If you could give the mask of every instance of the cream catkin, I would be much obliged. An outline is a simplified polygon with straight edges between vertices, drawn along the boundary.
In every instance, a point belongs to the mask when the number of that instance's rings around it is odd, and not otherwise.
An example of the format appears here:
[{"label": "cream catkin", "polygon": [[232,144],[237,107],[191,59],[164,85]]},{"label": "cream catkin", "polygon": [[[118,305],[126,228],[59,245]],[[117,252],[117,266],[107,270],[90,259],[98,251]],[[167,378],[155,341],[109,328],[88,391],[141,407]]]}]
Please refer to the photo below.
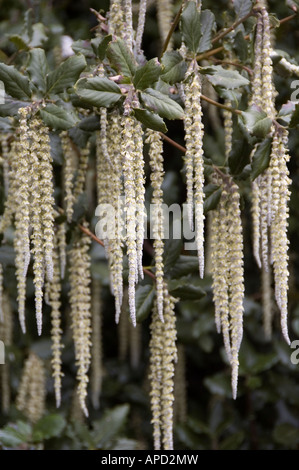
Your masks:
[{"label": "cream catkin", "polygon": [[[6,292],[3,292],[2,305],[3,303],[3,317],[0,321],[0,338],[4,343],[6,348],[13,344],[13,313],[12,308],[9,297]],[[0,373],[1,381],[1,405],[3,413],[7,414],[9,412],[11,396],[10,385],[10,364],[8,359],[6,356],[5,364],[1,365]]]},{"label": "cream catkin", "polygon": [[215,307],[215,314],[217,330],[219,332],[221,327],[224,340],[225,349],[232,368],[232,391],[234,400],[237,395],[238,371],[238,356],[243,334],[243,321],[244,279],[243,256],[243,239],[240,206],[240,199],[239,190],[236,184],[229,179],[225,178],[221,198],[212,220],[212,262],[213,292]]},{"label": "cream catkin", "polygon": [[56,234],[59,253],[60,267],[60,271],[61,279],[64,279],[65,275],[66,263],[66,223],[62,222],[64,223],[59,224],[57,228],[57,232]]},{"label": "cream catkin", "polygon": [[159,318],[156,301],[155,303],[152,315],[150,349],[150,372],[151,392],[150,390],[153,429],[154,449],[160,451],[162,443],[165,450],[173,450],[173,413],[174,391],[174,364],[177,360],[175,314],[174,310],[176,299],[169,295],[167,288],[165,286],[164,295],[164,324]]},{"label": "cream catkin", "polygon": [[91,277],[90,272],[90,257],[89,253],[90,243],[90,238],[85,234],[80,234],[79,239],[75,241],[70,252],[70,273],[69,277],[70,281],[70,298],[73,338],[74,342],[76,363],[77,364],[78,394],[81,407],[85,415],[88,416],[88,411],[86,405],[88,378],[88,373],[91,357],[91,302],[90,281]]},{"label": "cream catkin", "polygon": [[[287,325],[287,303],[288,281],[289,274],[288,269],[288,240],[287,236],[288,222],[288,203],[290,193],[288,187],[290,182],[287,164],[289,157],[287,149],[288,137],[287,131],[272,125],[271,131],[272,143],[269,166],[253,183],[252,191],[253,195],[252,213],[253,219],[253,240],[254,254],[258,264],[263,269],[262,280],[266,297],[264,301],[265,308],[269,311],[269,288],[270,282],[269,277],[266,273],[269,267],[269,256],[273,267],[275,286],[275,298],[281,313],[281,324],[283,335],[288,343],[290,343]],[[251,103],[260,107],[271,119],[275,119],[275,99],[276,93],[273,80],[273,67],[271,57],[272,52],[269,16],[265,7],[259,10],[257,21],[257,29],[255,41],[255,60],[254,75],[252,85],[252,96]],[[269,313],[265,312],[267,324],[266,335],[270,334]]]},{"label": "cream catkin", "polygon": [[141,54],[142,39],[145,25],[145,21],[147,5],[147,0],[140,0],[139,9],[138,22],[136,34],[135,46],[134,51],[137,56]]},{"label": "cream catkin", "polygon": [[[168,35],[173,17],[173,9],[172,0],[157,0],[157,7],[158,23],[162,44],[164,44]],[[169,42],[168,49],[171,49],[173,44],[173,39],[171,38]]]},{"label": "cream catkin", "polygon": [[123,121],[122,142],[123,140],[122,151],[122,160],[124,180],[125,204],[126,230],[126,244],[129,268],[128,283],[129,284],[128,291],[130,316],[132,320],[133,326],[136,326],[135,288],[136,279],[138,278],[138,269],[136,237],[136,190],[134,169],[135,149],[134,132],[135,120],[130,116],[124,116]]},{"label": "cream catkin", "polygon": [[54,388],[57,408],[60,407],[61,401],[61,380],[63,376],[62,369],[62,363],[61,356],[63,347],[62,340],[61,317],[61,278],[59,256],[57,244],[58,244],[58,238],[56,234],[56,247],[53,252],[53,277],[51,281],[48,281],[47,286],[48,302],[51,308],[51,323],[52,357],[51,361],[52,367],[52,375],[54,379]]},{"label": "cream catkin", "polygon": [[21,382],[19,386],[18,393],[16,400],[16,406],[18,410],[22,411],[27,418],[33,423],[35,423],[41,418],[45,411],[46,386],[45,379],[45,373],[43,361],[37,356],[32,351],[25,362]]},{"label": "cream catkin", "polygon": [[88,162],[90,151],[90,142],[88,141],[85,148],[80,149],[79,154],[79,161],[77,174],[73,192],[74,196],[74,200],[76,201],[79,196],[83,193],[85,189],[86,177],[88,166]]},{"label": "cream catkin", "polygon": [[160,319],[163,321],[163,303],[164,281],[164,263],[163,259],[164,247],[164,243],[163,239],[164,235],[163,195],[162,185],[164,176],[163,159],[163,146],[162,139],[159,133],[148,129],[146,143],[149,143],[149,153],[151,172],[151,185],[153,189],[151,204],[151,221],[153,225],[152,232],[155,261],[156,292],[157,300],[157,308]]},{"label": "cream catkin", "polygon": [[[134,130],[134,172],[135,184],[136,206],[136,241],[137,263],[137,267],[141,280],[144,277],[143,272],[142,259],[143,253],[144,231],[145,209],[145,189],[144,185],[145,181],[144,172],[143,145],[143,132],[141,123],[135,119]],[[138,275],[136,280],[138,282]]]},{"label": "cream catkin", "polygon": [[4,193],[6,197],[8,196],[9,188],[9,178],[10,172],[9,163],[10,147],[9,142],[12,136],[8,133],[2,133],[4,134],[0,134],[1,150],[1,154],[3,161],[2,160],[3,172]]},{"label": "cream catkin", "polygon": [[125,37],[124,36],[124,11],[122,5],[122,0],[110,0],[109,21],[109,33],[113,35],[115,35],[121,38]]},{"label": "cream catkin", "polygon": [[102,355],[102,311],[101,288],[101,281],[93,279],[92,282],[92,300],[91,304],[92,318],[92,332],[91,341],[92,345],[91,356],[91,400],[94,408],[98,409],[100,405],[100,397],[102,385],[103,372]]},{"label": "cream catkin", "polygon": [[199,267],[200,277],[203,278],[204,272],[204,220],[205,218],[203,209],[204,197],[204,190],[203,192],[204,180],[203,149],[203,136],[202,111],[200,99],[201,97],[201,82],[199,74],[197,62],[193,61],[190,66],[188,74],[190,75],[188,81],[185,85],[185,115],[184,120],[186,148],[185,160],[186,166],[187,192],[187,204],[189,216],[189,222],[192,229],[193,225],[193,207],[195,215],[196,241],[199,263]]},{"label": "cream catkin", "polygon": [[64,158],[64,187],[65,195],[64,200],[65,210],[68,222],[70,223],[72,219],[74,202],[75,200],[73,191],[74,185],[74,175],[76,167],[76,156],[74,150],[72,146],[72,142],[66,130],[60,133],[61,142]]}]

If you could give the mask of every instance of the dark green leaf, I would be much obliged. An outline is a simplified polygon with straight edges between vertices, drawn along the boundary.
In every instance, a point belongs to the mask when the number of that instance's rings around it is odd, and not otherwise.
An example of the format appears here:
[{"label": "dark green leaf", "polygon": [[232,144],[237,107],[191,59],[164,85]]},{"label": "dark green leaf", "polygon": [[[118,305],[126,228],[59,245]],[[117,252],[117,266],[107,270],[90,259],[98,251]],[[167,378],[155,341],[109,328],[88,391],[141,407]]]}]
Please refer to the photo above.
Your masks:
[{"label": "dark green leaf", "polygon": [[94,52],[90,42],[86,40],[78,40],[73,42],[71,47],[75,53],[76,54],[80,53],[85,56],[85,57],[90,58],[94,57]]},{"label": "dark green leaf", "polygon": [[26,41],[22,36],[18,35],[13,35],[9,37],[9,39],[18,49],[19,50],[28,50],[29,47]]},{"label": "dark green leaf", "polygon": [[212,85],[222,87],[228,89],[233,89],[241,87],[249,84],[249,80],[242,76],[239,72],[232,70],[225,70],[222,66],[216,65],[217,66],[212,66],[208,68],[207,75],[208,79]]},{"label": "dark green leaf", "polygon": [[5,446],[13,448],[15,448],[19,446],[25,442],[24,437],[17,429],[15,429],[11,426],[6,426],[6,427],[0,430],[0,443]]},{"label": "dark green leaf", "polygon": [[137,322],[141,322],[140,323],[146,319],[150,313],[152,309],[155,295],[155,290],[153,285],[146,285],[142,286],[139,286],[136,291],[136,295],[135,299],[136,305],[136,316]]},{"label": "dark green leaf", "polygon": [[29,54],[30,56],[29,62],[28,69],[29,74],[32,81],[37,88],[43,93],[46,91],[46,79],[49,69],[44,49],[36,48],[31,50]]},{"label": "dark green leaf", "polygon": [[107,50],[107,56],[110,60],[111,64],[117,71],[120,74],[131,79],[132,79],[135,74],[137,66],[134,57],[132,53],[124,41],[120,39],[111,42],[110,43]]},{"label": "dark green leaf", "polygon": [[138,108],[133,108],[134,110],[135,117],[143,124],[148,128],[165,133],[167,132],[167,128],[163,120],[160,116],[149,111],[144,109]]},{"label": "dark green leaf", "polygon": [[14,98],[22,100],[25,99],[25,100],[31,97],[31,91],[30,86],[29,79],[20,73],[15,67],[11,65],[7,65],[3,63],[0,63],[0,79],[3,83],[5,88],[6,93]]},{"label": "dark green leaf", "polygon": [[45,439],[49,439],[55,437],[59,437],[66,425],[66,422],[63,416],[56,414],[51,414],[43,417],[35,424],[33,428],[33,432],[32,436],[34,441],[42,441]]},{"label": "dark green leaf", "polygon": [[8,117],[16,116],[18,115],[18,111],[20,107],[24,107],[28,106],[28,102],[18,101],[11,98],[7,96],[5,96],[5,103],[0,105],[0,116],[3,117],[9,116]]},{"label": "dark green leaf", "polygon": [[233,131],[233,135],[232,140],[233,144],[231,152],[230,151],[228,162],[231,174],[234,175],[240,175],[246,165],[249,164],[251,151],[252,148],[248,141],[244,137],[243,133],[238,124],[234,124]]},{"label": "dark green leaf", "polygon": [[166,274],[169,273],[170,269],[174,266],[179,257],[183,247],[183,243],[181,239],[172,239],[170,238],[165,241],[164,250],[164,269]]},{"label": "dark green leaf", "polygon": [[248,14],[251,11],[252,7],[252,0],[234,0],[233,5],[233,9],[234,7],[237,17],[238,18],[242,18]]},{"label": "dark green leaf", "polygon": [[237,55],[241,62],[246,63],[248,56],[248,41],[244,38],[244,34],[242,31],[238,31],[234,38],[234,50],[236,51]]},{"label": "dark green leaf", "polygon": [[93,439],[99,449],[104,448],[110,444],[112,440],[116,438],[119,433],[125,425],[128,417],[129,411],[129,405],[125,404],[126,405],[120,405],[112,409],[106,411],[104,417],[100,420],[94,422],[94,429],[92,433]]},{"label": "dark green leaf", "polygon": [[206,295],[206,292],[198,285],[193,280],[188,277],[185,278],[175,279],[168,281],[168,287],[169,291],[173,296],[178,298],[182,300],[199,300]]},{"label": "dark green leaf", "polygon": [[187,68],[187,65],[180,53],[177,51],[167,51],[162,57],[161,61],[164,67],[161,75],[161,79],[165,82],[171,84],[171,85],[180,82],[184,79]]},{"label": "dark green leaf", "polygon": [[276,426],[273,433],[273,437],[275,441],[276,442],[287,447],[288,449],[297,447],[299,442],[299,431],[298,427],[293,425],[294,424],[286,423],[281,423]]},{"label": "dark green leaf", "polygon": [[272,119],[268,118],[266,113],[257,107],[253,105],[247,111],[243,111],[241,116],[248,132],[253,135],[257,137],[262,138],[266,137],[269,133],[272,125]]},{"label": "dark green leaf", "polygon": [[204,205],[204,213],[206,214],[208,211],[213,210],[217,207],[219,201],[222,193],[222,188],[221,188],[217,185],[212,184],[208,184],[204,189],[205,194]]},{"label": "dark green leaf", "polygon": [[108,35],[103,38],[95,38],[91,40],[91,45],[94,52],[97,57],[102,61],[103,61],[106,55],[107,49],[109,44],[112,40],[112,35]]},{"label": "dark green leaf", "polygon": [[251,175],[251,179],[253,180],[267,169],[269,165],[270,159],[271,149],[272,143],[272,139],[268,138],[264,140],[264,141],[257,145],[254,153],[252,159],[251,167],[252,167]]},{"label": "dark green leaf", "polygon": [[78,54],[70,57],[64,62],[55,70],[49,73],[47,77],[47,94],[58,94],[69,88],[73,87],[79,77],[81,73],[86,67],[86,60],[82,54]]},{"label": "dark green leaf", "polygon": [[292,101],[288,101],[287,103],[283,104],[279,112],[277,117],[289,125],[296,107],[296,105],[299,111],[299,102],[297,105],[296,103]]},{"label": "dark green leaf", "polygon": [[203,10],[201,13],[201,33],[202,35],[199,44],[198,50],[197,52],[201,53],[211,49],[212,45],[211,40],[213,31],[215,28],[215,17],[213,13],[209,10]]},{"label": "dark green leaf", "polygon": [[75,114],[61,107],[54,104],[49,104],[40,111],[41,116],[45,124],[51,128],[57,130],[65,130],[69,129],[75,125],[79,120]]},{"label": "dark green leaf", "polygon": [[157,58],[154,58],[149,61],[143,66],[139,67],[136,71],[133,81],[135,88],[139,90],[145,90],[146,88],[150,88],[154,86],[154,85],[159,79],[162,69],[160,64]]},{"label": "dark green leaf", "polygon": [[180,105],[173,100],[167,96],[153,89],[149,88],[142,92],[141,93],[141,98],[146,107],[147,107],[154,112],[158,114],[163,118],[166,118],[171,120],[176,119],[183,119],[184,112]]},{"label": "dark green leaf", "polygon": [[191,52],[196,53],[198,50],[199,45],[201,36],[201,21],[200,14],[196,6],[195,2],[189,1],[183,11],[181,18],[181,30],[184,43]]},{"label": "dark green leaf", "polygon": [[110,107],[114,105],[122,96],[120,88],[112,81],[105,77],[93,77],[95,78],[83,79],[79,80],[76,85],[75,88],[77,94],[82,100],[84,102],[90,105],[98,107]]},{"label": "dark green leaf", "polygon": [[245,435],[243,431],[238,431],[240,432],[235,432],[226,438],[220,443],[219,448],[221,450],[239,450],[242,443],[244,441]]},{"label": "dark green leaf", "polygon": [[186,275],[199,272],[198,271],[198,258],[197,256],[193,256],[179,255],[181,256],[177,257],[176,261],[170,272],[171,278],[179,278]]},{"label": "dark green leaf", "polygon": [[100,123],[99,116],[97,115],[91,115],[93,116],[88,116],[84,118],[79,122],[78,127],[84,131],[88,132],[92,132],[96,130],[100,129]]}]

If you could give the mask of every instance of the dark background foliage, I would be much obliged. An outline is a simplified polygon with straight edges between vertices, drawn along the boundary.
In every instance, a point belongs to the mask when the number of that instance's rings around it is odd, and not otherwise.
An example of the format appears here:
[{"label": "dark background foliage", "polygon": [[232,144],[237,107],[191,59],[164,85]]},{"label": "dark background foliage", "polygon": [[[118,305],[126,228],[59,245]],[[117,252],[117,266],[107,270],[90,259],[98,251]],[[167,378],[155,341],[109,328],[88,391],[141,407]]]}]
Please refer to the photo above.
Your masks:
[{"label": "dark background foliage", "polygon": [[[290,357],[292,351],[285,343],[280,332],[279,313],[275,311],[272,341],[265,341],[262,324],[261,291],[260,275],[252,256],[249,186],[240,180],[243,198],[246,295],[245,299],[244,336],[240,356],[240,374],[237,400],[232,401],[230,385],[230,369],[226,362],[222,344],[222,337],[216,333],[210,275],[202,281],[198,280],[196,261],[185,267],[182,246],[175,241],[169,242],[166,259],[172,269],[171,278],[175,278],[174,271],[186,270],[189,280],[203,289],[206,294],[202,299],[181,300],[177,306],[178,343],[184,346],[186,357],[186,376],[188,416],[185,422],[175,422],[175,449],[299,449],[299,365],[292,365]],[[109,290],[107,268],[103,250],[98,246],[92,246],[92,277],[102,280],[104,377],[99,410],[94,410],[89,402],[90,417],[84,422],[71,420],[70,404],[76,385],[73,346],[69,332],[64,335],[63,369],[65,373],[61,409],[55,410],[53,384],[50,374],[50,338],[49,309],[45,307],[43,336],[39,339],[35,327],[32,279],[28,287],[29,300],[27,311],[28,333],[22,335],[16,318],[14,332],[14,344],[10,351],[12,396],[16,396],[23,362],[30,348],[45,359],[48,369],[47,418],[34,432],[13,405],[9,414],[0,416],[2,443],[4,447],[35,448],[42,442],[46,449],[125,448],[152,448],[150,417],[148,371],[149,317],[142,322],[142,352],[138,367],[132,367],[129,356],[123,361],[119,361],[117,328],[114,322],[114,302]],[[8,37],[21,31],[25,10],[32,8],[36,21],[41,21],[51,33],[44,46],[50,60],[62,34],[70,35],[74,40],[92,38],[96,20],[89,8],[106,11],[109,1],[68,0],[47,2],[2,0],[0,4],[0,61],[16,53],[14,64],[22,63],[22,52],[16,55],[17,45]],[[290,210],[290,265],[289,322],[291,340],[297,339],[299,332],[299,248],[298,243],[299,221],[299,141],[298,130],[292,130],[290,136],[292,195]],[[185,202],[185,192],[182,153],[165,142],[165,168],[166,172],[164,188],[165,202]],[[205,155],[217,163],[224,159],[223,131],[221,126],[222,114],[218,113],[220,126],[210,120],[210,107],[204,105],[205,143]],[[276,30],[276,48],[285,51],[298,62],[299,18],[286,23]],[[144,38],[144,49],[148,59],[159,56],[161,48],[154,5],[149,11]],[[203,7],[213,10],[219,27],[232,23],[231,1],[205,1]],[[5,288],[9,291],[16,312],[13,254],[6,247],[0,249],[0,261],[6,260]],[[276,85],[279,92],[277,103],[278,108],[290,98],[292,78],[276,74]],[[180,144],[184,143],[182,122],[167,122],[169,135]],[[268,8],[280,19],[292,14],[285,2],[271,1]],[[67,284],[63,290],[64,331],[68,331],[68,315]],[[55,163],[56,180],[59,187],[61,161],[58,153]],[[94,207],[86,206],[82,208],[92,220]],[[144,265],[152,263],[150,253],[145,252]],[[251,55],[244,57],[244,64],[250,66]],[[179,33],[175,32],[175,43],[179,44]],[[177,11],[180,2],[175,2]]]}]

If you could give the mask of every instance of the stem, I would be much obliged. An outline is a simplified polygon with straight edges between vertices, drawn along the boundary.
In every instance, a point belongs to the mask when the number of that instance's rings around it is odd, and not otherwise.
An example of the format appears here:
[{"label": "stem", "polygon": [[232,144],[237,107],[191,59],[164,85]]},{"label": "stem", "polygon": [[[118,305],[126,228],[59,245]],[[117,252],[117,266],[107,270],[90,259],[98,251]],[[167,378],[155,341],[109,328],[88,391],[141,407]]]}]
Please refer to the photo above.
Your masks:
[{"label": "stem", "polygon": [[217,34],[212,40],[212,44],[216,43],[217,42],[232,31],[239,25],[248,19],[249,17],[254,15],[255,14],[253,10],[252,9],[249,13],[235,22],[228,28],[225,30]]},{"label": "stem", "polygon": [[184,153],[186,153],[186,148],[182,146],[167,136],[161,132],[160,133],[160,134],[163,139],[174,147],[176,147],[176,148]]},{"label": "stem", "polygon": [[176,15],[169,31],[167,37],[163,46],[161,56],[165,53],[169,44],[171,38],[179,22],[180,18],[183,8],[183,3],[182,3],[179,10]]},{"label": "stem", "polygon": [[232,113],[240,115],[242,114],[242,111],[239,110],[223,104],[217,102],[209,98],[204,95],[201,95],[201,98],[205,101],[218,107],[222,109],[224,109]]}]

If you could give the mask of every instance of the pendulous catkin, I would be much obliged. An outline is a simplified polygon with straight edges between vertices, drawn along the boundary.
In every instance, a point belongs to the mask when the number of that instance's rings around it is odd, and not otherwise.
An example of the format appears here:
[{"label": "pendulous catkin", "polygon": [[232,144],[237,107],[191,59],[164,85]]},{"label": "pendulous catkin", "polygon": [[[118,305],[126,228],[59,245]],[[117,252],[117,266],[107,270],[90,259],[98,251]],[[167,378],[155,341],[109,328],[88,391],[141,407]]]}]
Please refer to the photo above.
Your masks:
[{"label": "pendulous catkin", "polygon": [[158,314],[156,301],[152,313],[150,349],[150,372],[149,377],[151,385],[150,395],[151,399],[152,421],[153,428],[154,450],[160,450],[162,445],[165,450],[173,450],[173,413],[174,391],[174,365],[177,360],[176,337],[176,329],[175,304],[177,300],[170,296],[166,287],[164,289],[164,322],[162,322]]},{"label": "pendulous catkin", "polygon": [[69,255],[70,268],[69,269],[70,290],[69,294],[71,309],[72,328],[77,368],[78,394],[81,408],[86,416],[88,416],[88,412],[86,404],[87,388],[89,379],[88,374],[91,358],[91,291],[90,256],[89,252],[90,244],[90,238],[84,233],[80,233],[77,240],[74,243]]},{"label": "pendulous catkin", "polygon": [[31,352],[25,362],[21,380],[18,391],[18,394],[16,400],[16,406],[18,410],[22,411],[29,421],[36,423],[41,418],[45,411],[45,400],[46,394],[45,371],[43,361],[38,356]]}]

